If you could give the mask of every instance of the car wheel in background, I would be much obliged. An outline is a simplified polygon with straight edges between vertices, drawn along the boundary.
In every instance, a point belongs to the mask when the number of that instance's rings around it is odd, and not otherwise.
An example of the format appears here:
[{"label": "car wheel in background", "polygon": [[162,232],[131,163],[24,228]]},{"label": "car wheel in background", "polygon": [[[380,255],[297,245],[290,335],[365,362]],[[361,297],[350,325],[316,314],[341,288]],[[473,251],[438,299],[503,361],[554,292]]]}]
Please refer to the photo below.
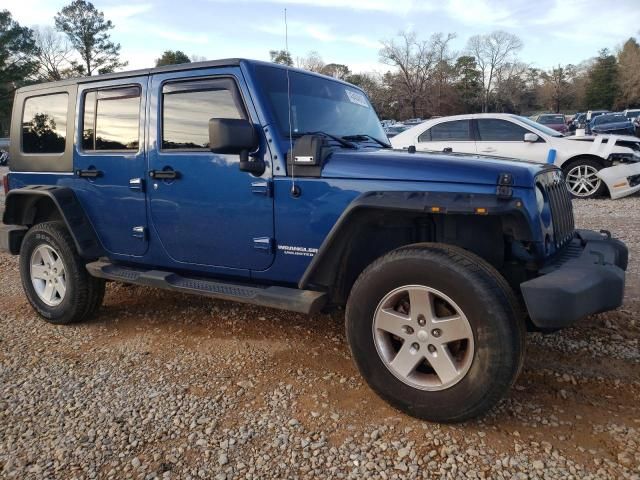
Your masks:
[{"label": "car wheel in background", "polygon": [[574,161],[563,167],[567,187],[574,198],[593,198],[604,195],[608,189],[603,181],[596,174],[602,169],[602,165],[597,161],[586,158]]}]

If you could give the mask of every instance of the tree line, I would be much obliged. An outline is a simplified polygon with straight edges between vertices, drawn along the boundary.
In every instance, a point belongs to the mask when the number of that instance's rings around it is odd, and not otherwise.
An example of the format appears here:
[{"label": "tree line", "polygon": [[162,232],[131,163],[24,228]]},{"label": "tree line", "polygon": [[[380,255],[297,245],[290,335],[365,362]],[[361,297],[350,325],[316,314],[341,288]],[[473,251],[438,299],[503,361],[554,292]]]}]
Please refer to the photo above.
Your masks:
[{"label": "tree line", "polygon": [[313,51],[305,56],[294,58],[289,52],[282,50],[270,50],[272,62],[295,66],[341,79],[359,86],[366,91],[381,118],[402,119],[482,112],[529,113],[543,111],[559,113],[601,109],[619,109],[640,107],[640,45],[635,38],[629,38],[615,54],[604,48],[596,57],[577,64],[558,65],[547,70],[534,67],[518,58],[524,43],[515,35],[501,31],[470,37],[463,52],[454,52],[450,46],[456,34],[435,33],[429,39],[422,39],[414,32],[402,32],[393,39],[383,40],[379,56],[380,62],[391,67],[386,73],[353,73],[347,65],[324,62],[318,52]]},{"label": "tree line", "polygon": [[[456,34],[435,33],[425,40],[409,30],[383,42],[379,54],[380,62],[391,67],[384,73],[353,73],[348,65],[325,62],[319,53],[314,51],[294,59],[290,52],[283,50],[269,51],[272,62],[298,67],[344,80],[359,86],[366,91],[381,118],[402,119],[490,111],[524,113],[543,110],[552,112],[640,107],[640,46],[635,38],[629,38],[616,53],[601,49],[597,57],[578,64],[559,65],[548,70],[533,67],[518,58],[523,45],[518,36],[500,31],[470,37],[463,52],[454,52],[451,46]],[[13,94],[20,86],[31,83],[113,72],[125,67],[128,63],[121,59],[121,45],[111,40],[110,33],[115,27],[89,0],[74,0],[54,15],[54,27],[25,27],[15,21],[8,10],[0,10],[0,137],[7,134]],[[157,66],[205,60],[195,55],[189,56],[180,50],[167,50],[154,61]]]}]

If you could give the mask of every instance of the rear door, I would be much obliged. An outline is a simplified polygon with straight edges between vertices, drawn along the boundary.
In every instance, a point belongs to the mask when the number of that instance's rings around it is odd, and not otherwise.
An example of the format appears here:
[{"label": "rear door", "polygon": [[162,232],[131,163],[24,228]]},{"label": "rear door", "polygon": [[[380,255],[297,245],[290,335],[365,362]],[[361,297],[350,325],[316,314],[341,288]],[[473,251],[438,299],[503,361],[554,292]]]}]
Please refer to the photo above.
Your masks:
[{"label": "rear door", "polygon": [[476,154],[475,142],[471,132],[471,122],[467,119],[460,120],[446,121],[433,125],[419,136],[416,142],[416,150],[426,152],[450,152],[457,153]]},{"label": "rear door", "polygon": [[79,86],[77,106],[78,125],[74,150],[74,189],[106,249],[111,253],[132,256],[141,256],[146,252],[148,244],[146,205],[144,182],[146,163],[144,144],[145,102],[148,76],[113,81],[92,83]]},{"label": "rear door", "polygon": [[[477,153],[481,155],[486,155],[513,158],[543,163],[547,158],[549,146],[539,134],[513,122],[504,119],[484,118],[476,118],[477,138],[476,143]],[[539,138],[537,142],[525,142],[524,137],[526,133],[535,133]]]}]

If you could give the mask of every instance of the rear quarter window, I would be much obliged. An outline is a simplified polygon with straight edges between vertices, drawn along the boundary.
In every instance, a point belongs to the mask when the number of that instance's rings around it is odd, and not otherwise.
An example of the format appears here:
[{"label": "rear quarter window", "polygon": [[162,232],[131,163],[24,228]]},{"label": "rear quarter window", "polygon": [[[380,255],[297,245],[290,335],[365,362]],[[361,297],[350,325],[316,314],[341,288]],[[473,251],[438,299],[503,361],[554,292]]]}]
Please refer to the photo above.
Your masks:
[{"label": "rear quarter window", "polygon": [[61,154],[65,152],[67,131],[68,93],[56,93],[47,95],[29,97],[25,99],[22,115],[21,149],[24,154]]}]

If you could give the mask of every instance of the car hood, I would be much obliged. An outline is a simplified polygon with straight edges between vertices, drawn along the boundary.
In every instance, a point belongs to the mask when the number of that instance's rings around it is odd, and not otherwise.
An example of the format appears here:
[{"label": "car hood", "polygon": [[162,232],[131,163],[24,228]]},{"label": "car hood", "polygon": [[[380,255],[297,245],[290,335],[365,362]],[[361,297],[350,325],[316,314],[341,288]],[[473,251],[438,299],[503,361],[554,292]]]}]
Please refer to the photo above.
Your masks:
[{"label": "car hood", "polygon": [[532,187],[534,175],[545,169],[552,168],[549,165],[503,158],[456,154],[418,153],[411,154],[405,151],[385,149],[368,150],[341,150],[333,152],[325,163],[322,172],[322,178],[375,179],[393,181],[421,181],[496,185],[500,174],[509,172],[513,178],[513,185],[520,187]]}]

